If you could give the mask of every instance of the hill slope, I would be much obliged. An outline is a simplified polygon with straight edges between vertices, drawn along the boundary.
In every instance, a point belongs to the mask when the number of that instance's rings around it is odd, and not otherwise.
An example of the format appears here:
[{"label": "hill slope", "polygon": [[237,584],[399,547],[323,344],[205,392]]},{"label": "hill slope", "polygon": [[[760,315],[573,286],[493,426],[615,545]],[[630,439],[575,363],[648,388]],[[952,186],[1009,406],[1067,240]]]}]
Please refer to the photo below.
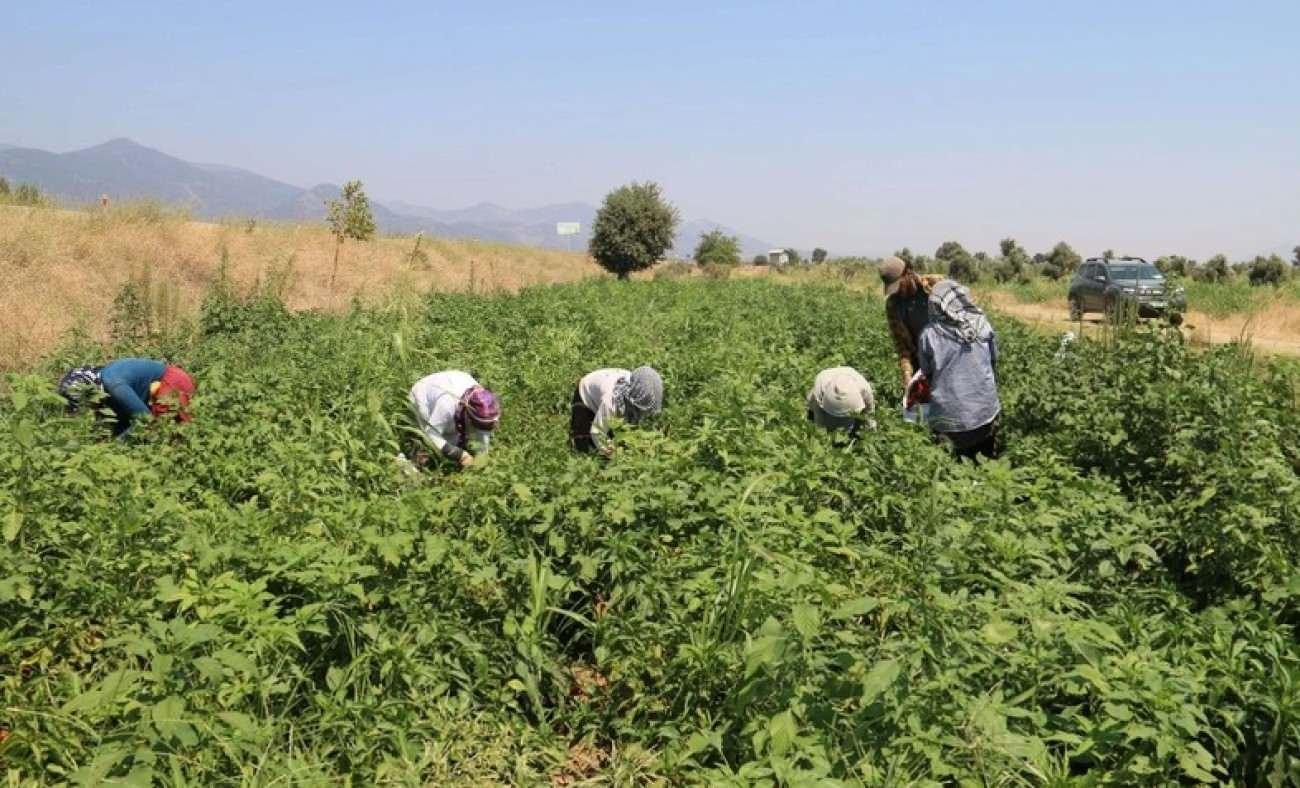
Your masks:
[{"label": "hill slope", "polygon": [[[306,189],[228,165],[191,163],[122,137],[87,149],[63,153],[0,145],[0,175],[14,182],[29,182],[71,204],[90,204],[107,194],[113,201],[151,199],[187,209],[193,216],[210,219],[248,217],[287,221],[316,221],[325,217],[324,202],[337,196],[340,187],[327,183]],[[460,209],[435,209],[408,203],[371,201],[378,227],[385,233],[425,233],[454,238],[470,238],[558,249],[585,250],[596,208],[586,203],[571,202],[517,210],[486,202]],[[678,256],[689,256],[700,233],[721,226],[708,220],[684,221],[674,248]],[[722,226],[723,231],[740,237],[746,256],[767,250],[771,244]],[[583,232],[575,237],[557,237],[555,222],[580,222]]]},{"label": "hill slope", "polygon": [[176,299],[182,316],[193,314],[217,274],[224,249],[231,281],[243,291],[272,281],[293,309],[345,310],[355,296],[369,302],[402,293],[419,294],[429,290],[514,289],[530,285],[569,281],[602,273],[584,255],[486,242],[429,237],[422,239],[419,254],[412,255],[414,240],[409,237],[389,237],[343,247],[336,285],[330,288],[334,241],[323,226],[258,225],[250,232],[245,224],[196,222],[123,204],[106,211],[87,212],[0,207],[0,371],[20,368],[51,351],[69,330],[80,325],[94,339],[108,338],[115,298],[128,281],[149,281],[155,294]]}]

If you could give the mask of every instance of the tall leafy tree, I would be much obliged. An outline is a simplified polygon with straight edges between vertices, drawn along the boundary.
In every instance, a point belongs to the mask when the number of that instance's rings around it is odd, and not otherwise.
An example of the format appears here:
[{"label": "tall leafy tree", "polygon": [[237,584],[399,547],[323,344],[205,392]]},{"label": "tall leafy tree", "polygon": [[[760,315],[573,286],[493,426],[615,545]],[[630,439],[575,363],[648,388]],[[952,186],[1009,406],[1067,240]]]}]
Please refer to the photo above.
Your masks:
[{"label": "tall leafy tree", "polygon": [[327,201],[327,222],[336,241],[330,284],[332,290],[338,269],[340,252],[345,240],[366,241],[374,236],[376,228],[369,201],[359,180],[351,180],[344,185],[339,199]]},{"label": "tall leafy tree", "polygon": [[664,200],[659,185],[653,182],[634,182],[611,191],[605,198],[594,220],[589,252],[599,265],[624,281],[631,273],[651,267],[672,246],[679,217],[676,208]]},{"label": "tall leafy tree", "polygon": [[828,253],[824,248],[818,247],[812,251],[812,262],[816,264],[822,263],[827,259]]}]

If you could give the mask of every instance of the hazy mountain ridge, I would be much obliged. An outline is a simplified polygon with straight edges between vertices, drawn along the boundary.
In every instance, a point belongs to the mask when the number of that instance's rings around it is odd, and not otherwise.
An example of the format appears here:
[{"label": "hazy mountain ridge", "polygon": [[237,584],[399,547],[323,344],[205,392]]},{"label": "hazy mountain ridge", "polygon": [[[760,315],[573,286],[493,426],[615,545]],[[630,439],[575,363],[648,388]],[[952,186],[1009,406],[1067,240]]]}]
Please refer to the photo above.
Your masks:
[{"label": "hazy mountain ridge", "polygon": [[[14,182],[29,182],[62,200],[80,204],[94,203],[105,193],[113,200],[150,199],[185,207],[197,217],[212,219],[243,217],[285,221],[317,221],[325,218],[325,201],[338,197],[339,185],[322,184],[306,189],[229,165],[188,162],[122,137],[89,148],[63,153],[0,144],[0,175]],[[372,209],[380,231],[392,233],[424,232],[447,237],[480,239],[543,247],[579,250],[585,248],[597,207],[579,201],[513,210],[487,201],[460,209],[437,209],[401,201],[372,200]],[[679,256],[689,256],[701,233],[717,228],[739,237],[746,257],[768,250],[770,244],[708,220],[682,221],[673,250]],[[582,231],[576,236],[562,237],[555,233],[556,222],[579,222]]]}]

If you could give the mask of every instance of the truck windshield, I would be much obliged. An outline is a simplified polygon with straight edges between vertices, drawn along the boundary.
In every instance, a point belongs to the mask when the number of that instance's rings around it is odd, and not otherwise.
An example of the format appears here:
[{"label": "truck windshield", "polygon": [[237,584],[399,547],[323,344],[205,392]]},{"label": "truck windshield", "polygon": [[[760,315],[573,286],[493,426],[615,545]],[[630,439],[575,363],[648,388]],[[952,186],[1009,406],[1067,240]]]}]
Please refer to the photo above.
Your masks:
[{"label": "truck windshield", "polygon": [[1111,263],[1109,269],[1111,278],[1118,281],[1129,280],[1163,279],[1163,276],[1155,266],[1148,263],[1136,264],[1131,263],[1121,264]]}]

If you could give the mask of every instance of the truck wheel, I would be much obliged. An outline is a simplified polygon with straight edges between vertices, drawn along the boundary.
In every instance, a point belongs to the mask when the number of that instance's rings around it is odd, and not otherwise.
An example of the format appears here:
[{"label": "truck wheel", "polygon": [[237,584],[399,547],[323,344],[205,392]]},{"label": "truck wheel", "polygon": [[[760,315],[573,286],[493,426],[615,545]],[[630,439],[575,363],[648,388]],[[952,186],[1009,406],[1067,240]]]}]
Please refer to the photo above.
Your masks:
[{"label": "truck wheel", "polygon": [[1071,297],[1069,300],[1069,319],[1073,322],[1080,322],[1083,318],[1083,309],[1081,301],[1077,298]]}]

